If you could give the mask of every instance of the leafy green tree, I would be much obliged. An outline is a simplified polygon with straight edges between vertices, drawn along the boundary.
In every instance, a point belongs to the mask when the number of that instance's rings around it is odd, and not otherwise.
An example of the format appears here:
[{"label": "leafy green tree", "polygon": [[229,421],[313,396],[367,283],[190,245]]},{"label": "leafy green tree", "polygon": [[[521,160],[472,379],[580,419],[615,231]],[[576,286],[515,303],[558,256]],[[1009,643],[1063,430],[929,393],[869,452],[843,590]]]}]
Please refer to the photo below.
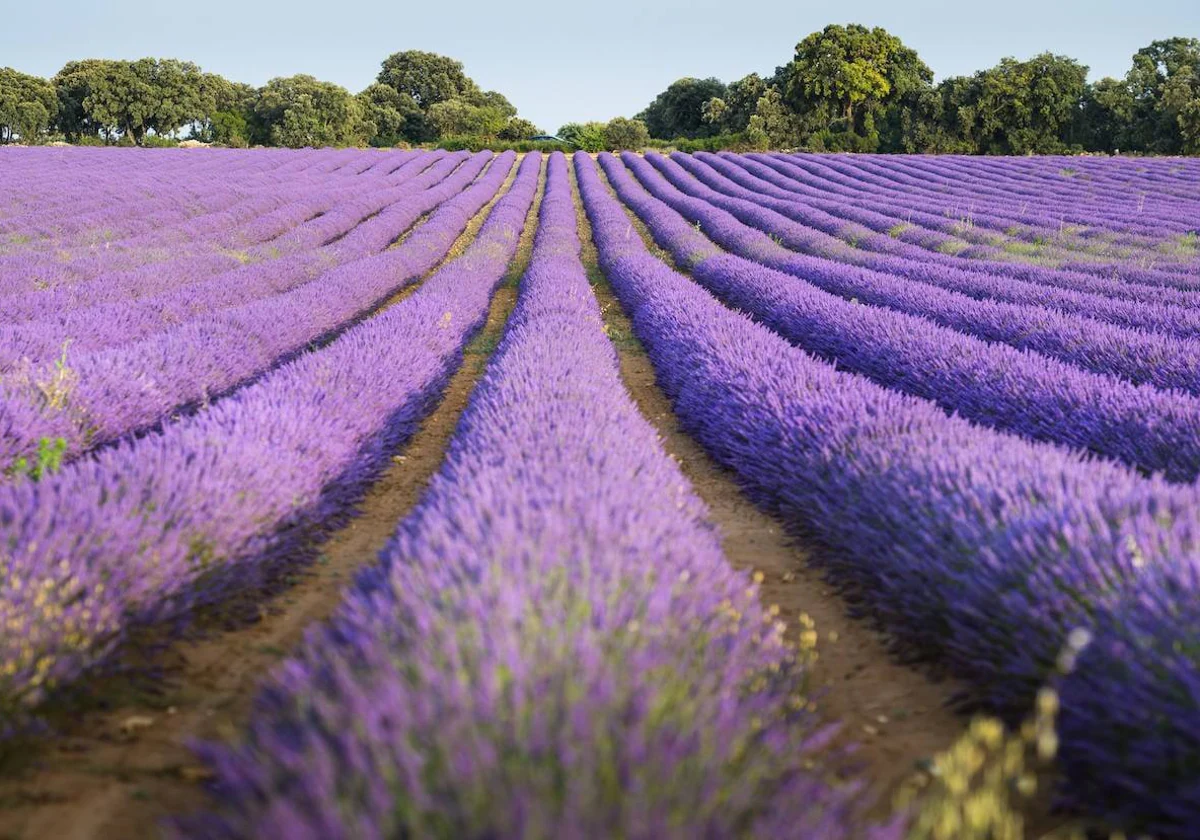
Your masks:
[{"label": "leafy green tree", "polygon": [[594,121],[583,123],[569,123],[559,128],[556,136],[565,142],[587,152],[597,152],[604,151],[606,147],[604,135],[605,123]]},{"label": "leafy green tree", "polygon": [[143,58],[136,61],[103,60],[95,59],[68,63],[53,79],[59,98],[58,121],[60,129],[70,138],[100,134],[110,141],[117,133],[138,145],[142,144],[148,131],[167,136],[190,123],[203,121],[213,100],[208,94],[204,75],[195,64],[172,59]]},{"label": "leafy green tree", "polygon": [[727,95],[726,86],[715,78],[700,79],[685,77],[675,81],[635,118],[645,123],[652,137],[667,139],[678,137],[694,138],[711,136],[719,131],[718,126],[704,120],[704,105],[714,98],[723,98]]},{"label": "leafy green tree", "polygon": [[476,95],[468,95],[463,98],[477,106],[489,108],[501,114],[506,118],[515,117],[518,112],[516,107],[501,93],[494,91],[484,91]]},{"label": "leafy green tree", "polygon": [[632,119],[621,117],[616,117],[608,122],[604,127],[602,135],[604,146],[611,150],[640,150],[650,143],[650,134],[645,123],[638,119]]},{"label": "leafy green tree", "polygon": [[728,85],[724,96],[711,99],[702,106],[702,120],[717,127],[718,133],[725,134],[739,133],[746,130],[756,110],[758,102],[770,86],[768,81],[756,74],[752,73]]},{"label": "leafy green tree", "polygon": [[1096,151],[1113,152],[1122,148],[1130,149],[1134,101],[1127,82],[1106,76],[1086,88],[1081,104],[1079,136],[1085,149]]},{"label": "leafy green tree", "polygon": [[770,148],[779,149],[796,147],[801,143],[805,130],[802,119],[787,106],[778,87],[772,86],[765,91],[756,104],[754,113],[749,120],[746,131],[750,142],[758,148]]},{"label": "leafy green tree", "polygon": [[338,85],[320,81],[309,75],[300,74],[291,77],[271,79],[260,91],[253,107],[256,136],[264,136],[271,144],[296,148],[307,147],[360,145],[376,134],[376,127],[365,118],[358,99]]},{"label": "leafy green tree", "polygon": [[1177,37],[1153,42],[1136,53],[1126,80],[1133,101],[1129,147],[1134,150],[1168,154],[1184,152],[1191,135],[1192,114],[1200,105],[1193,105],[1200,97],[1200,39]]},{"label": "leafy green tree", "polygon": [[8,67],[0,69],[0,144],[9,143],[18,139],[25,143],[35,142],[45,134],[57,112],[58,104],[56,92],[52,83],[42,78],[22,73]]},{"label": "leafy green tree", "polygon": [[1044,53],[1025,61],[1005,57],[996,67],[976,73],[972,88],[974,113],[973,136],[981,151],[996,154],[1056,153],[1066,151],[1075,141],[1073,133],[1078,124],[1080,108],[1086,89],[1087,67],[1068,57]]},{"label": "leafy green tree", "polygon": [[481,95],[477,84],[467,76],[461,62],[435,53],[413,50],[391,54],[384,60],[377,81],[411,97],[422,110],[426,111],[435,104],[453,99],[470,99]]},{"label": "leafy green tree", "polygon": [[510,141],[526,140],[542,133],[540,129],[533,123],[526,119],[514,116],[509,118],[507,122],[497,135],[499,139]]},{"label": "leafy green tree", "polygon": [[439,137],[468,135],[483,137],[496,137],[509,121],[509,116],[496,106],[474,104],[466,99],[455,98],[437,103],[430,107],[426,115],[427,122]]},{"label": "leafy green tree", "polygon": [[366,120],[375,125],[376,129],[375,134],[370,141],[372,145],[384,147],[394,146],[403,141],[405,129],[410,119],[423,120],[420,109],[410,95],[401,93],[392,87],[376,82],[357,95],[360,108]]},{"label": "leafy green tree", "polygon": [[913,50],[882,28],[869,29],[856,23],[845,26],[833,25],[808,36],[797,45],[793,60],[777,74],[784,103],[813,128],[827,126],[831,132],[843,132],[871,143],[877,141],[876,119],[883,110],[908,94],[932,83],[932,72]]}]

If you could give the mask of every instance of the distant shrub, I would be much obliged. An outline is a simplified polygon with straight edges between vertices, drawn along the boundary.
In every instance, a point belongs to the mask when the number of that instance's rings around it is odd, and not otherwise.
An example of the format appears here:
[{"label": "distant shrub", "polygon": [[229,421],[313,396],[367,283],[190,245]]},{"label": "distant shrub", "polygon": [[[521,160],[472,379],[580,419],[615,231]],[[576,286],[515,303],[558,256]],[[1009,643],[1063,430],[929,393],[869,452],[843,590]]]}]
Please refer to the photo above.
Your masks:
[{"label": "distant shrub", "polygon": [[612,150],[642,150],[650,144],[650,135],[645,123],[641,120],[618,117],[611,120],[603,127],[603,139],[605,147]]},{"label": "distant shrub", "polygon": [[179,141],[173,137],[153,134],[147,134],[143,139],[143,146],[149,148],[171,148],[179,146]]},{"label": "distant shrub", "polygon": [[765,145],[755,142],[747,132],[737,132],[718,135],[702,138],[691,138],[679,137],[669,141],[651,141],[650,147],[662,150],[675,150],[688,153],[703,151],[708,152],[731,151],[735,152],[766,151]]},{"label": "distant shrub", "polygon": [[512,150],[521,153],[536,151],[547,152],[561,151],[566,152],[573,152],[576,148],[569,143],[549,141],[518,140],[514,141],[504,140],[494,137],[463,135],[444,137],[433,143],[425,144],[425,148],[437,148],[449,151],[474,151],[489,150],[497,152]]}]

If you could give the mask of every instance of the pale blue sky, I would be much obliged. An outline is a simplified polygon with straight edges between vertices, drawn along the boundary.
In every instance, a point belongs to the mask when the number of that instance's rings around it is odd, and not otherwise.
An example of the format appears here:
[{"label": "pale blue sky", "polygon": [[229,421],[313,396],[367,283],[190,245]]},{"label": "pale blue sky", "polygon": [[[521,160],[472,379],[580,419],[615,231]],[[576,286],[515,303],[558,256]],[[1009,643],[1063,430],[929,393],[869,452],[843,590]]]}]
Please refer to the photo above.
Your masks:
[{"label": "pale blue sky", "polygon": [[306,72],[357,91],[371,82],[386,54],[415,47],[457,57],[482,86],[504,92],[524,114],[550,132],[569,120],[605,119],[638,111],[659,91],[677,77],[714,75],[728,81],[752,71],[767,73],[788,60],[801,37],[830,23],[858,22],[887,28],[919,52],[940,78],[990,66],[1005,54],[1024,58],[1047,49],[1073,56],[1092,68],[1092,77],[1124,74],[1134,51],[1154,39],[1178,35],[1200,36],[1200,2],[1193,0],[1005,0],[973,3],[938,0],[845,0],[833,3],[798,0],[611,0],[589,3],[524,4],[470,0],[417,3],[313,0],[159,0],[63,0],[42,3],[6,1],[0,9],[0,64],[49,77],[68,59],[91,57],[134,58],[149,55],[187,59],[234,79],[260,85],[272,76]]}]

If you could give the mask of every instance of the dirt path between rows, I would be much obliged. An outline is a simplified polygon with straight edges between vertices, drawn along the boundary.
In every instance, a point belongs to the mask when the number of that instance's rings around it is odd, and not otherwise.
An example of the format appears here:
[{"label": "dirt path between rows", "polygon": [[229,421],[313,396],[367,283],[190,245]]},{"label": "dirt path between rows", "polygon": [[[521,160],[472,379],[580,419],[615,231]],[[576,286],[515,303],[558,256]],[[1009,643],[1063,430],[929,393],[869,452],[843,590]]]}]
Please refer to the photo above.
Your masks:
[{"label": "dirt path between rows", "polygon": [[893,793],[916,774],[919,763],[947,748],[963,732],[966,722],[944,705],[957,688],[950,682],[935,683],[914,669],[898,664],[887,652],[886,641],[865,622],[848,617],[844,603],[823,580],[819,571],[809,565],[807,552],[788,536],[780,522],[755,507],[740,489],[733,474],[716,463],[678,424],[667,396],[658,387],[651,361],[633,333],[631,324],[599,266],[590,228],[579,199],[572,169],[585,262],[611,338],[619,354],[622,378],[643,415],[657,428],[666,451],[678,461],[721,532],[725,554],[736,568],[763,572],[762,597],[767,605],[778,605],[793,634],[800,632],[798,617],[803,612],[812,618],[819,634],[818,659],[812,669],[819,709],[830,721],[842,723],[846,739],[857,742],[855,757],[879,802],[875,814],[887,812]]},{"label": "dirt path between rows", "polygon": [[[464,351],[464,364],[452,378],[440,402],[408,443],[398,448],[388,468],[364,496],[353,519],[323,542],[317,562],[294,572],[291,586],[260,606],[260,619],[250,625],[175,644],[154,660],[157,678],[115,679],[101,690],[107,708],[89,710],[62,728],[59,736],[32,745],[33,753],[21,757],[19,766],[0,767],[0,838],[7,840],[98,840],[160,837],[162,819],[206,807],[205,774],[187,747],[188,741],[234,737],[246,720],[261,678],[300,642],[307,628],[331,615],[341,602],[343,589],[358,571],[374,561],[399,522],[416,504],[429,480],[440,466],[450,438],[515,304],[519,279],[528,263],[541,193],[540,187],[514,260],[491,305],[485,326]],[[472,221],[446,258],[457,257],[475,236],[495,201],[504,194],[515,176],[516,166],[504,188]],[[409,295],[413,286],[389,300],[389,306]]]}]

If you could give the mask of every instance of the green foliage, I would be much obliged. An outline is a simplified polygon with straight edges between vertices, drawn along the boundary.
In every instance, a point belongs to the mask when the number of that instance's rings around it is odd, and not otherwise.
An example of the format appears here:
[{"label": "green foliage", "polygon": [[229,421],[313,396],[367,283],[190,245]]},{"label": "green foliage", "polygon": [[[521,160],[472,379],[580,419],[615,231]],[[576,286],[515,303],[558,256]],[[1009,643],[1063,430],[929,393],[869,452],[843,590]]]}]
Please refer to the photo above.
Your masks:
[{"label": "green foliage", "polygon": [[51,438],[43,437],[39,439],[36,455],[32,461],[27,456],[21,456],[16,459],[6,472],[11,477],[28,477],[35,481],[39,480],[43,477],[57,472],[61,467],[67,448],[67,441],[61,437]]},{"label": "green foliage", "polygon": [[500,140],[515,141],[527,140],[542,133],[538,127],[527,119],[514,116],[509,118],[507,122],[497,135]]},{"label": "green foliage", "polygon": [[704,106],[715,98],[724,98],[727,94],[726,86],[716,78],[700,79],[685,77],[675,81],[635,118],[644,122],[652,137],[663,139],[682,137],[692,138],[710,136],[719,132],[719,126],[705,119]]},{"label": "green foliage", "polygon": [[593,121],[585,123],[569,123],[559,128],[557,135],[561,140],[577,149],[592,153],[604,151],[606,147],[604,136],[605,123]]},{"label": "green foliage", "polygon": [[645,123],[640,120],[618,117],[609,121],[604,127],[602,134],[605,147],[611,150],[639,150],[645,147],[650,141],[650,134]]},{"label": "green foliage", "polygon": [[746,131],[757,107],[758,102],[770,87],[769,83],[757,74],[753,73],[730,84],[727,88],[724,97],[715,97],[707,101],[701,108],[702,119],[707,123],[713,125],[723,135],[733,135]]},{"label": "green foliage", "polygon": [[372,141],[374,145],[389,146],[398,142],[427,143],[453,137],[497,138],[519,140],[539,132],[529,121],[518,119],[516,107],[500,92],[484,90],[466,74],[461,62],[433,53],[413,50],[392,54],[383,61],[376,83],[361,94],[367,119],[375,123],[378,132]]},{"label": "green foliage", "polygon": [[996,67],[979,72],[967,83],[953,82],[953,104],[960,123],[959,129],[979,151],[996,154],[1059,153],[1066,151],[1075,140],[1074,133],[1078,127],[1080,106],[1085,94],[1087,68],[1070,58],[1044,53],[1024,62],[1006,56]]},{"label": "green foliage", "polygon": [[454,135],[474,135],[486,137],[496,137],[506,126],[510,117],[496,106],[475,104],[463,98],[454,98],[433,104],[428,110],[426,116],[427,121],[439,137]]},{"label": "green foliage", "polygon": [[292,77],[272,79],[261,89],[253,106],[254,125],[253,129],[256,139],[264,137],[273,145],[287,146],[292,148],[361,145],[376,133],[375,126],[364,117],[359,100],[342,87],[301,74]]},{"label": "green foliage", "polygon": [[195,64],[172,59],[143,58],[135,61],[93,59],[67,63],[53,80],[58,96],[58,128],[72,141],[83,135],[102,136],[109,142],[120,136],[140,145],[149,131],[162,135],[171,134],[189,123],[200,121],[213,110],[216,93],[212,84]]},{"label": "green foliage", "polygon": [[41,78],[21,73],[10,68],[0,68],[0,145],[18,140],[25,143],[38,142],[45,136],[58,109],[57,95],[51,82]]},{"label": "green foliage", "polygon": [[459,98],[468,100],[482,95],[476,83],[466,75],[462,63],[451,58],[428,52],[413,50],[392,54],[384,60],[376,82],[390,87],[402,94],[407,94],[424,112],[437,103]]},{"label": "green foliage", "polygon": [[566,153],[575,151],[575,147],[569,143],[550,141],[535,141],[526,139],[511,141],[494,138],[465,135],[444,137],[427,146],[452,151],[466,150],[473,151],[490,150],[496,152],[511,150],[520,153],[538,151],[547,153],[558,151]]},{"label": "green foliage", "polygon": [[[676,80],[634,119],[568,124],[558,130],[564,146],[589,151],[657,145],[685,150],[794,148],[822,151],[995,154],[1111,152],[1200,155],[1200,39],[1179,37],[1155,41],[1135,53],[1127,76],[1086,83],[1086,67],[1067,57],[1047,52],[1024,61],[1007,57],[994,67],[933,85],[931,71],[913,50],[882,28],[832,25],[801,40],[791,61],[768,78],[752,73],[727,85],[714,78]],[[455,59],[420,50],[388,55],[375,82],[354,96],[339,86],[304,75],[273,80],[261,89],[230,81],[182,60],[145,58],[134,61],[95,59],[69,62],[49,81],[0,67],[0,142],[43,142],[57,135],[77,144],[171,145],[185,128],[191,138],[240,148],[251,144],[311,146],[436,144],[461,148],[544,148],[555,144],[528,144],[526,139],[540,132],[500,92],[483,90]]]},{"label": "green foliage", "polygon": [[1125,78],[1132,101],[1130,130],[1125,142],[1127,148],[1162,154],[1199,153],[1200,134],[1197,122],[1200,117],[1200,39],[1177,37],[1153,42],[1133,55],[1133,66]]},{"label": "green foliage", "polygon": [[766,150],[766,146],[755,142],[747,132],[739,132],[712,136],[704,138],[676,138],[670,141],[651,141],[648,147],[657,149],[677,151],[692,153],[701,151],[710,152],[728,151],[745,152]]},{"label": "green foliage", "polygon": [[149,148],[170,148],[179,146],[179,140],[169,136],[154,134],[148,134],[143,139],[142,146]]},{"label": "green foliage", "polygon": [[374,146],[387,147],[395,146],[405,140],[405,129],[410,119],[421,120],[422,116],[416,102],[409,94],[400,92],[388,85],[376,82],[357,95],[359,106],[365,119],[375,126],[375,133],[370,142]]},{"label": "green foliage", "polygon": [[932,82],[932,72],[913,50],[882,28],[869,29],[857,24],[830,25],[820,32],[811,34],[797,45],[794,59],[778,73],[783,101],[794,113],[815,120],[819,130],[829,130],[829,138],[846,135],[839,143],[854,144],[848,135],[877,142],[874,119],[885,108]]}]

